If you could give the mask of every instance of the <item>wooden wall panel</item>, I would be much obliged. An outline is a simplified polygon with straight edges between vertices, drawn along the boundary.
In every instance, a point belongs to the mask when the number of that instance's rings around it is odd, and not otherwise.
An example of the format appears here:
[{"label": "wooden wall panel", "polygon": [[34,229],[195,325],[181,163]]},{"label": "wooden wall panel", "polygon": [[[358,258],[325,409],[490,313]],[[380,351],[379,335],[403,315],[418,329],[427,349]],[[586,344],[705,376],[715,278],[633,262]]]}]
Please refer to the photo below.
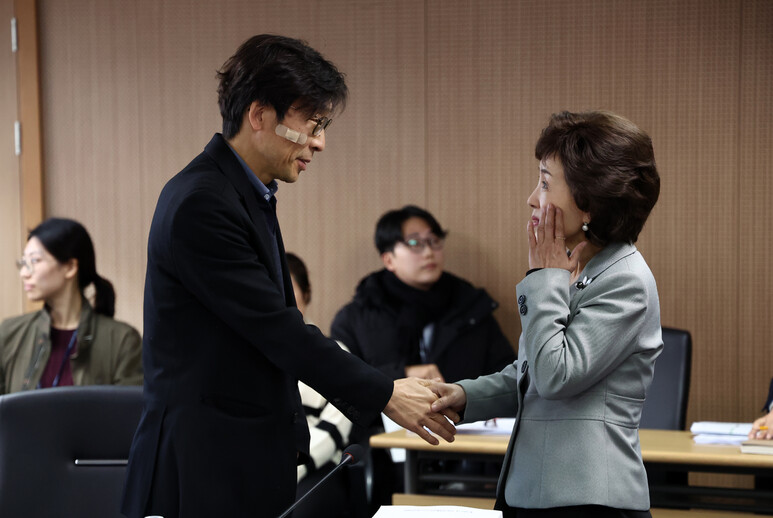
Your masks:
[{"label": "wooden wall panel", "polygon": [[770,3],[763,0],[521,1],[496,0],[445,2],[433,0],[299,2],[222,0],[204,4],[190,1],[40,0],[47,212],[80,218],[94,234],[101,272],[116,282],[119,316],[140,328],[147,230],[160,186],[197,154],[220,125],[214,72],[244,39],[258,32],[275,32],[305,38],[346,72],[352,94],[348,108],[327,131],[327,147],[296,185],[279,187],[279,209],[287,248],[300,254],[310,267],[315,295],[309,314],[325,331],[336,310],[349,299],[359,278],[381,266],[371,240],[375,221],[383,211],[409,203],[425,205],[450,231],[447,268],[487,288],[502,305],[496,315],[513,342],[519,330],[513,289],[527,268],[524,229],[529,212],[525,201],[537,178],[532,146],[552,111],[608,108],[630,118],[651,133],[662,178],[661,199],[639,242],[659,282],[664,324],[691,330],[696,345],[689,419],[752,419],[773,368],[762,322],[771,320],[766,267],[770,221],[771,79]]},{"label": "wooden wall panel", "polygon": [[449,243],[449,266],[478,284],[489,288],[502,305],[497,316],[508,335],[515,337],[520,331],[514,287],[528,268],[525,227],[531,212],[525,201],[537,183],[537,163],[534,157],[534,145],[550,114],[563,109],[577,110],[603,108],[619,111],[636,120],[646,103],[642,101],[646,90],[645,73],[626,57],[645,53],[646,19],[641,6],[632,6],[630,16],[621,17],[615,2],[557,2],[552,16],[547,16],[528,2],[469,2],[454,3],[430,2],[429,10],[437,15],[428,19],[428,130],[430,206],[437,209],[454,233]]},{"label": "wooden wall panel", "polygon": [[340,2],[320,16],[322,51],[346,73],[351,96],[343,116],[333,122],[326,134],[326,148],[295,186],[281,186],[278,205],[286,249],[295,252],[307,262],[313,286],[313,301],[309,309],[309,317],[327,331],[336,311],[351,299],[356,285],[364,275],[382,267],[373,239],[375,223],[383,212],[409,203],[426,204],[424,87],[425,83],[424,52],[424,9],[421,2],[403,0],[394,2]]},{"label": "wooden wall panel", "polygon": [[[21,127],[21,153],[19,158],[20,184],[21,233],[24,240],[28,229],[34,228],[42,221],[44,212],[43,180],[45,168],[43,167],[40,98],[40,75],[37,0],[14,0],[14,11],[17,24],[18,50],[16,54],[17,76],[18,119]],[[37,310],[42,306],[42,302],[32,302],[24,296],[23,305],[25,311]]]},{"label": "wooden wall panel", "polygon": [[[52,168],[46,190],[50,215],[66,215],[83,221],[93,234],[98,253],[98,268],[115,283],[118,296],[117,316],[141,328],[142,287],[147,233],[158,193],[165,182],[201,150],[213,133],[220,130],[215,72],[243,40],[258,32],[275,32],[306,39],[346,71],[352,94],[347,111],[330,127],[328,150],[317,158],[298,186],[282,186],[278,196],[287,249],[298,252],[310,264],[317,293],[339,293],[337,297],[320,296],[309,312],[312,319],[329,322],[337,308],[347,301],[358,277],[379,265],[370,235],[380,212],[407,201],[423,202],[423,66],[422,7],[408,1],[387,4],[367,3],[351,8],[344,1],[314,13],[302,4],[238,2],[197,4],[186,2],[93,2],[73,1],[42,3],[43,51],[48,83],[43,104],[47,114],[47,165]],[[394,27],[400,27],[408,37],[394,38]]]},{"label": "wooden wall panel", "polygon": [[718,409],[738,411],[735,395],[716,381],[721,376],[729,386],[737,386],[737,357],[725,355],[728,345],[737,343],[738,305],[730,302],[738,297],[737,262],[738,211],[731,202],[737,198],[737,165],[740,9],[738,3],[696,2],[655,2],[651,13],[654,30],[651,52],[653,63],[652,75],[658,79],[651,86],[651,131],[662,176],[662,193],[645,241],[661,297],[663,324],[690,330],[694,344],[692,390],[687,420],[720,418],[715,413]]},{"label": "wooden wall panel", "polygon": [[0,0],[0,48],[0,240],[2,244],[0,248],[0,320],[22,313],[22,288],[14,261],[22,254],[21,217],[21,208],[19,158],[15,155],[14,122],[18,120],[16,58],[9,44],[11,40],[11,19],[14,15],[13,0]]},{"label": "wooden wall panel", "polygon": [[[730,351],[736,350],[739,357],[737,390],[731,390],[738,408],[743,409],[743,419],[748,419],[751,411],[759,412],[764,402],[769,382],[773,374],[773,349],[767,327],[773,320],[773,275],[770,268],[773,246],[770,238],[773,234],[773,167],[770,156],[773,145],[773,59],[773,3],[765,0],[750,0],[743,3],[739,81],[741,86],[739,108],[738,163],[736,177],[739,197],[729,205],[739,211],[738,228],[738,295],[737,347],[729,346]],[[722,217],[725,211],[718,211],[718,217]]]}]

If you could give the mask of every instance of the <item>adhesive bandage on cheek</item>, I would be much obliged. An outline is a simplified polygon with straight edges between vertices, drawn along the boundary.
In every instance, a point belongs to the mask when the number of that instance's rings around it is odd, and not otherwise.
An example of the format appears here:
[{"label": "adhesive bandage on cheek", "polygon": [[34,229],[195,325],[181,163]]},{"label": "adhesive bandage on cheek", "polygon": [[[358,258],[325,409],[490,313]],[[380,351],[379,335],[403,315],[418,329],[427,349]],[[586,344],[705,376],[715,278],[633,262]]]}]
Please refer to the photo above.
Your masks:
[{"label": "adhesive bandage on cheek", "polygon": [[278,135],[292,142],[300,145],[304,145],[307,140],[307,135],[291,129],[284,125],[280,124],[276,125],[275,133]]}]

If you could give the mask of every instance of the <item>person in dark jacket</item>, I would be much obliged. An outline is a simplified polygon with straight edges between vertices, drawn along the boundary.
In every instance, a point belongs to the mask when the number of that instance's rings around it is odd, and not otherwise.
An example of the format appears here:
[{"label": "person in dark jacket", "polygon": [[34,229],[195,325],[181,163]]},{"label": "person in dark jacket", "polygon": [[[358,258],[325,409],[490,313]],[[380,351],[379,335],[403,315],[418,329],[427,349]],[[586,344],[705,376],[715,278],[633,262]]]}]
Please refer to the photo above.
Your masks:
[{"label": "person in dark jacket", "polygon": [[[223,132],[214,135],[202,153],[164,185],[150,226],[144,302],[143,364],[144,368],[143,412],[133,441],[127,468],[122,513],[129,518],[157,515],[171,518],[280,516],[296,498],[297,465],[309,459],[310,436],[298,389],[298,379],[312,387],[353,421],[369,422],[382,411],[432,444],[440,442],[431,432],[451,442],[455,429],[443,415],[427,413],[434,396],[423,379],[392,380],[339,347],[315,327],[306,325],[297,309],[276,210],[278,182],[293,183],[308,172],[314,157],[326,147],[326,128],[345,103],[348,90],[339,69],[303,41],[267,33],[247,39],[219,70],[218,102],[223,120]],[[446,415],[457,422],[459,415]]]},{"label": "person in dark jacket", "polygon": [[498,305],[484,289],[476,288],[465,280],[444,271],[444,242],[446,234],[432,214],[418,207],[411,205],[385,213],[376,225],[375,243],[386,268],[368,275],[359,283],[353,300],[339,311],[332,324],[331,336],[345,344],[351,352],[394,379],[413,377],[428,379],[440,378],[448,382],[497,372],[515,360],[514,348],[503,334],[493,314]]},{"label": "person in dark jacket", "polygon": [[[446,233],[432,214],[418,206],[410,205],[385,213],[376,224],[375,243],[385,268],[368,275],[359,283],[353,300],[339,311],[331,325],[331,337],[343,343],[355,354],[393,379],[408,377],[443,380],[451,382],[497,372],[516,360],[513,347],[501,330],[493,314],[498,305],[485,291],[444,270],[444,242]],[[395,470],[385,452],[373,449],[374,475],[373,487],[374,503],[388,503],[392,493],[399,487],[399,469]],[[355,423],[351,441],[365,444],[370,435],[383,431],[382,421],[378,420],[365,429]]]}]

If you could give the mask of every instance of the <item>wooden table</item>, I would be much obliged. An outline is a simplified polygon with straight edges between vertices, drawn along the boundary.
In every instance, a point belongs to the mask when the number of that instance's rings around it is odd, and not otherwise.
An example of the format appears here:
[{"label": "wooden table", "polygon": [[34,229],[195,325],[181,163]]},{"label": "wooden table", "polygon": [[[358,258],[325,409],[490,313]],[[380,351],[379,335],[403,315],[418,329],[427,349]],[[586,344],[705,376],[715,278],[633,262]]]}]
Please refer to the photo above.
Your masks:
[{"label": "wooden table", "polygon": [[[653,507],[684,507],[773,513],[773,491],[744,489],[690,486],[685,483],[657,482],[656,471],[680,474],[690,472],[703,472],[745,474],[773,477],[773,455],[741,454],[739,446],[725,445],[700,445],[693,442],[691,433],[685,431],[639,430],[642,456],[651,478],[650,490]],[[478,492],[464,496],[492,497],[496,476],[468,476],[451,473],[422,473],[422,463],[448,459],[485,459],[502,462],[510,436],[498,435],[476,435],[459,433],[453,443],[442,442],[437,446],[429,445],[416,435],[401,430],[371,437],[370,445],[377,448],[406,448],[405,479],[405,493],[431,493],[436,490],[425,491],[425,487],[431,483],[454,482],[476,482],[485,488],[483,493]]]}]

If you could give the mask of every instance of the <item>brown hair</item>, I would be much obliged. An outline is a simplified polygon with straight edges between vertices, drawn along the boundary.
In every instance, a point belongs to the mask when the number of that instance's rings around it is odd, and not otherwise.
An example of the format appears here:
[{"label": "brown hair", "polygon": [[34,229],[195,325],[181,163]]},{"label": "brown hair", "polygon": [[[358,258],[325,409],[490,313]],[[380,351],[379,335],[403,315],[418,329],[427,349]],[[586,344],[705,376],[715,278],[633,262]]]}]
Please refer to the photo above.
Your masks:
[{"label": "brown hair", "polygon": [[635,242],[659,196],[660,182],[650,137],[629,120],[610,112],[598,111],[575,113],[565,111],[551,116],[548,126],[544,128],[536,144],[535,155],[537,159],[552,158],[560,161],[564,169],[565,179],[579,210],[590,213],[591,219],[586,235],[590,242],[598,246],[604,246],[614,241]]}]

